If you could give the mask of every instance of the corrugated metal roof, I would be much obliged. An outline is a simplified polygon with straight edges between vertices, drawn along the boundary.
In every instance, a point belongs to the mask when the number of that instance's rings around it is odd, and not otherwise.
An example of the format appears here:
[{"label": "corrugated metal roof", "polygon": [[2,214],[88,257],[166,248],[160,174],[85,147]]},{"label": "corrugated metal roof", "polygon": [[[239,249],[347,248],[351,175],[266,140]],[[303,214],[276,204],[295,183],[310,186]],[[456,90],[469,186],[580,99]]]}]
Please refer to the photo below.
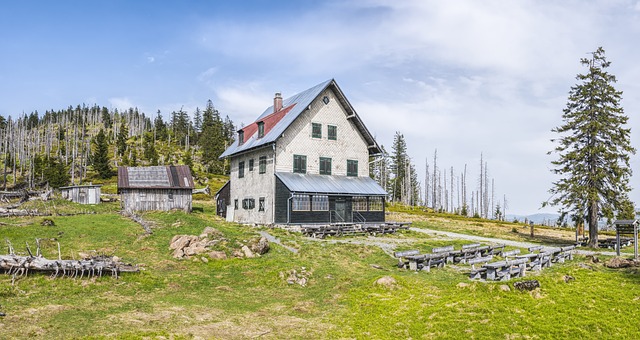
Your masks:
[{"label": "corrugated metal roof", "polygon": [[222,153],[220,158],[224,158],[252,149],[267,145],[276,141],[295,120],[325,89],[331,86],[335,91],[341,103],[349,113],[360,132],[369,145],[370,151],[373,154],[381,153],[380,148],[338,86],[334,79],[330,79],[302,92],[283,100],[283,109],[290,109],[290,111],[277,121],[270,131],[265,131],[265,135],[260,139],[253,130],[257,122],[264,120],[269,116],[274,114],[273,109],[273,105],[267,108],[258,118],[254,123],[250,124],[246,127],[248,133],[245,133],[245,140],[243,144],[239,144],[238,139]]},{"label": "corrugated metal roof", "polygon": [[185,165],[179,165],[177,166],[160,166],[138,167],[118,167],[118,190],[124,188],[151,188],[156,189],[177,188],[192,189],[195,187],[189,167]]},{"label": "corrugated metal roof", "polygon": [[386,195],[385,190],[376,182],[369,177],[332,176],[324,175],[305,174],[278,172],[275,174],[283,183],[287,188],[293,192],[336,194],[363,195]]}]

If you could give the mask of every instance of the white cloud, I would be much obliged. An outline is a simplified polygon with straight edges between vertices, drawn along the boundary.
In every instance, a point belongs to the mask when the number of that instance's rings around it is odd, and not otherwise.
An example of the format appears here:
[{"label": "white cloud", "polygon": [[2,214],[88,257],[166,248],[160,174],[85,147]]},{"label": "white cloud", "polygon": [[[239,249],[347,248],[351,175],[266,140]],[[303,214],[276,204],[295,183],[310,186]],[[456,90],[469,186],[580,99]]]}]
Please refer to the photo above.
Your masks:
[{"label": "white cloud", "polygon": [[111,107],[111,108],[116,109],[121,112],[137,106],[128,98],[126,97],[115,97],[113,98],[109,98],[108,101]]}]

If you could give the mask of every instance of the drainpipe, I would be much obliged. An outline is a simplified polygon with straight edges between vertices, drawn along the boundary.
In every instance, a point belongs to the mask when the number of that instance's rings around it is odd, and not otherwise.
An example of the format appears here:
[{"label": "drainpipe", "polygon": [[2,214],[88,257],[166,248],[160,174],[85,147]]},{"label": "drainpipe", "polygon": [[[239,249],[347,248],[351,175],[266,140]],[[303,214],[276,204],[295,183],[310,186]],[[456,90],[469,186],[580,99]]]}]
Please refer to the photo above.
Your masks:
[{"label": "drainpipe", "polygon": [[293,197],[294,194],[292,193],[290,193],[290,197],[287,200],[287,224],[290,224],[290,217],[291,201]]},{"label": "drainpipe", "polygon": [[273,173],[272,177],[273,183],[273,187],[272,187],[274,195],[272,199],[271,198],[272,204],[272,223],[275,223],[275,211],[276,205],[275,201],[276,187],[275,175],[276,163],[276,148],[275,141],[272,145],[273,155]]}]

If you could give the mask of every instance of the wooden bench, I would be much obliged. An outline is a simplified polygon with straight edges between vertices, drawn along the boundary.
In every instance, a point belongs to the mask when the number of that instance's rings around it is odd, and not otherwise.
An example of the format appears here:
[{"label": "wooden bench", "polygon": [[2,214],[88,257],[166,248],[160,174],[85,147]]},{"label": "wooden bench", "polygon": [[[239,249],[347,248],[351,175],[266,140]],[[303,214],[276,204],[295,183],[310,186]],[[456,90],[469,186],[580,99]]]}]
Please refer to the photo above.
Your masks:
[{"label": "wooden bench", "polygon": [[472,244],[468,244],[462,245],[462,249],[464,250],[467,249],[480,247],[482,245],[479,243],[474,243]]},{"label": "wooden bench", "polygon": [[438,253],[434,254],[428,254],[410,255],[405,258],[408,260],[409,265],[409,269],[414,271],[423,270],[429,272],[431,267],[444,267],[446,260],[447,253]]},{"label": "wooden bench", "polygon": [[526,259],[518,259],[509,261],[508,260],[489,263],[484,264],[483,267],[487,268],[486,277],[487,280],[504,280],[502,281],[509,280],[513,277],[524,277],[526,272],[526,263],[529,261]]},{"label": "wooden bench", "polygon": [[489,249],[488,254],[492,255],[501,256],[503,251],[504,251],[505,245],[506,244],[495,244],[497,245],[493,245],[489,246]]},{"label": "wooden bench", "polygon": [[489,250],[489,246],[479,246],[474,248],[466,248],[454,253],[452,253],[453,257],[453,263],[465,263],[469,260],[475,258],[486,256]]},{"label": "wooden bench", "polygon": [[508,251],[504,252],[503,250],[502,254],[502,258],[503,257],[508,260],[509,257],[515,257],[515,256],[520,254],[520,249],[515,249],[513,250]]},{"label": "wooden bench", "polygon": [[529,247],[528,250],[530,253],[536,252],[539,252],[543,250],[544,247],[542,246],[533,246],[535,247]]},{"label": "wooden bench", "polygon": [[475,265],[480,263],[485,264],[489,262],[493,259],[493,255],[488,255],[490,256],[481,257],[470,259],[466,262],[471,265],[472,268],[470,274],[470,279],[481,279],[485,277],[486,277],[487,268],[485,267],[476,268]]},{"label": "wooden bench", "polygon": [[420,254],[420,250],[406,250],[404,251],[394,252],[394,257],[398,258],[399,264],[398,262],[398,267],[401,268],[406,268],[408,264],[408,262],[406,259],[407,256],[411,256]]}]

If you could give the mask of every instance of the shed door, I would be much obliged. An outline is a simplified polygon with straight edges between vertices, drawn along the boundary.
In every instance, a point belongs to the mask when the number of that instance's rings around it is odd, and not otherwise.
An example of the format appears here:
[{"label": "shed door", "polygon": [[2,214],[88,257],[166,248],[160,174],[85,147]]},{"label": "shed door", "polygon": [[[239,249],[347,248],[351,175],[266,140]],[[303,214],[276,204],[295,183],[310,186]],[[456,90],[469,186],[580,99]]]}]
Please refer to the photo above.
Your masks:
[{"label": "shed door", "polygon": [[98,203],[96,199],[97,195],[97,191],[95,188],[91,188],[89,189],[88,190],[88,204],[96,204]]}]

